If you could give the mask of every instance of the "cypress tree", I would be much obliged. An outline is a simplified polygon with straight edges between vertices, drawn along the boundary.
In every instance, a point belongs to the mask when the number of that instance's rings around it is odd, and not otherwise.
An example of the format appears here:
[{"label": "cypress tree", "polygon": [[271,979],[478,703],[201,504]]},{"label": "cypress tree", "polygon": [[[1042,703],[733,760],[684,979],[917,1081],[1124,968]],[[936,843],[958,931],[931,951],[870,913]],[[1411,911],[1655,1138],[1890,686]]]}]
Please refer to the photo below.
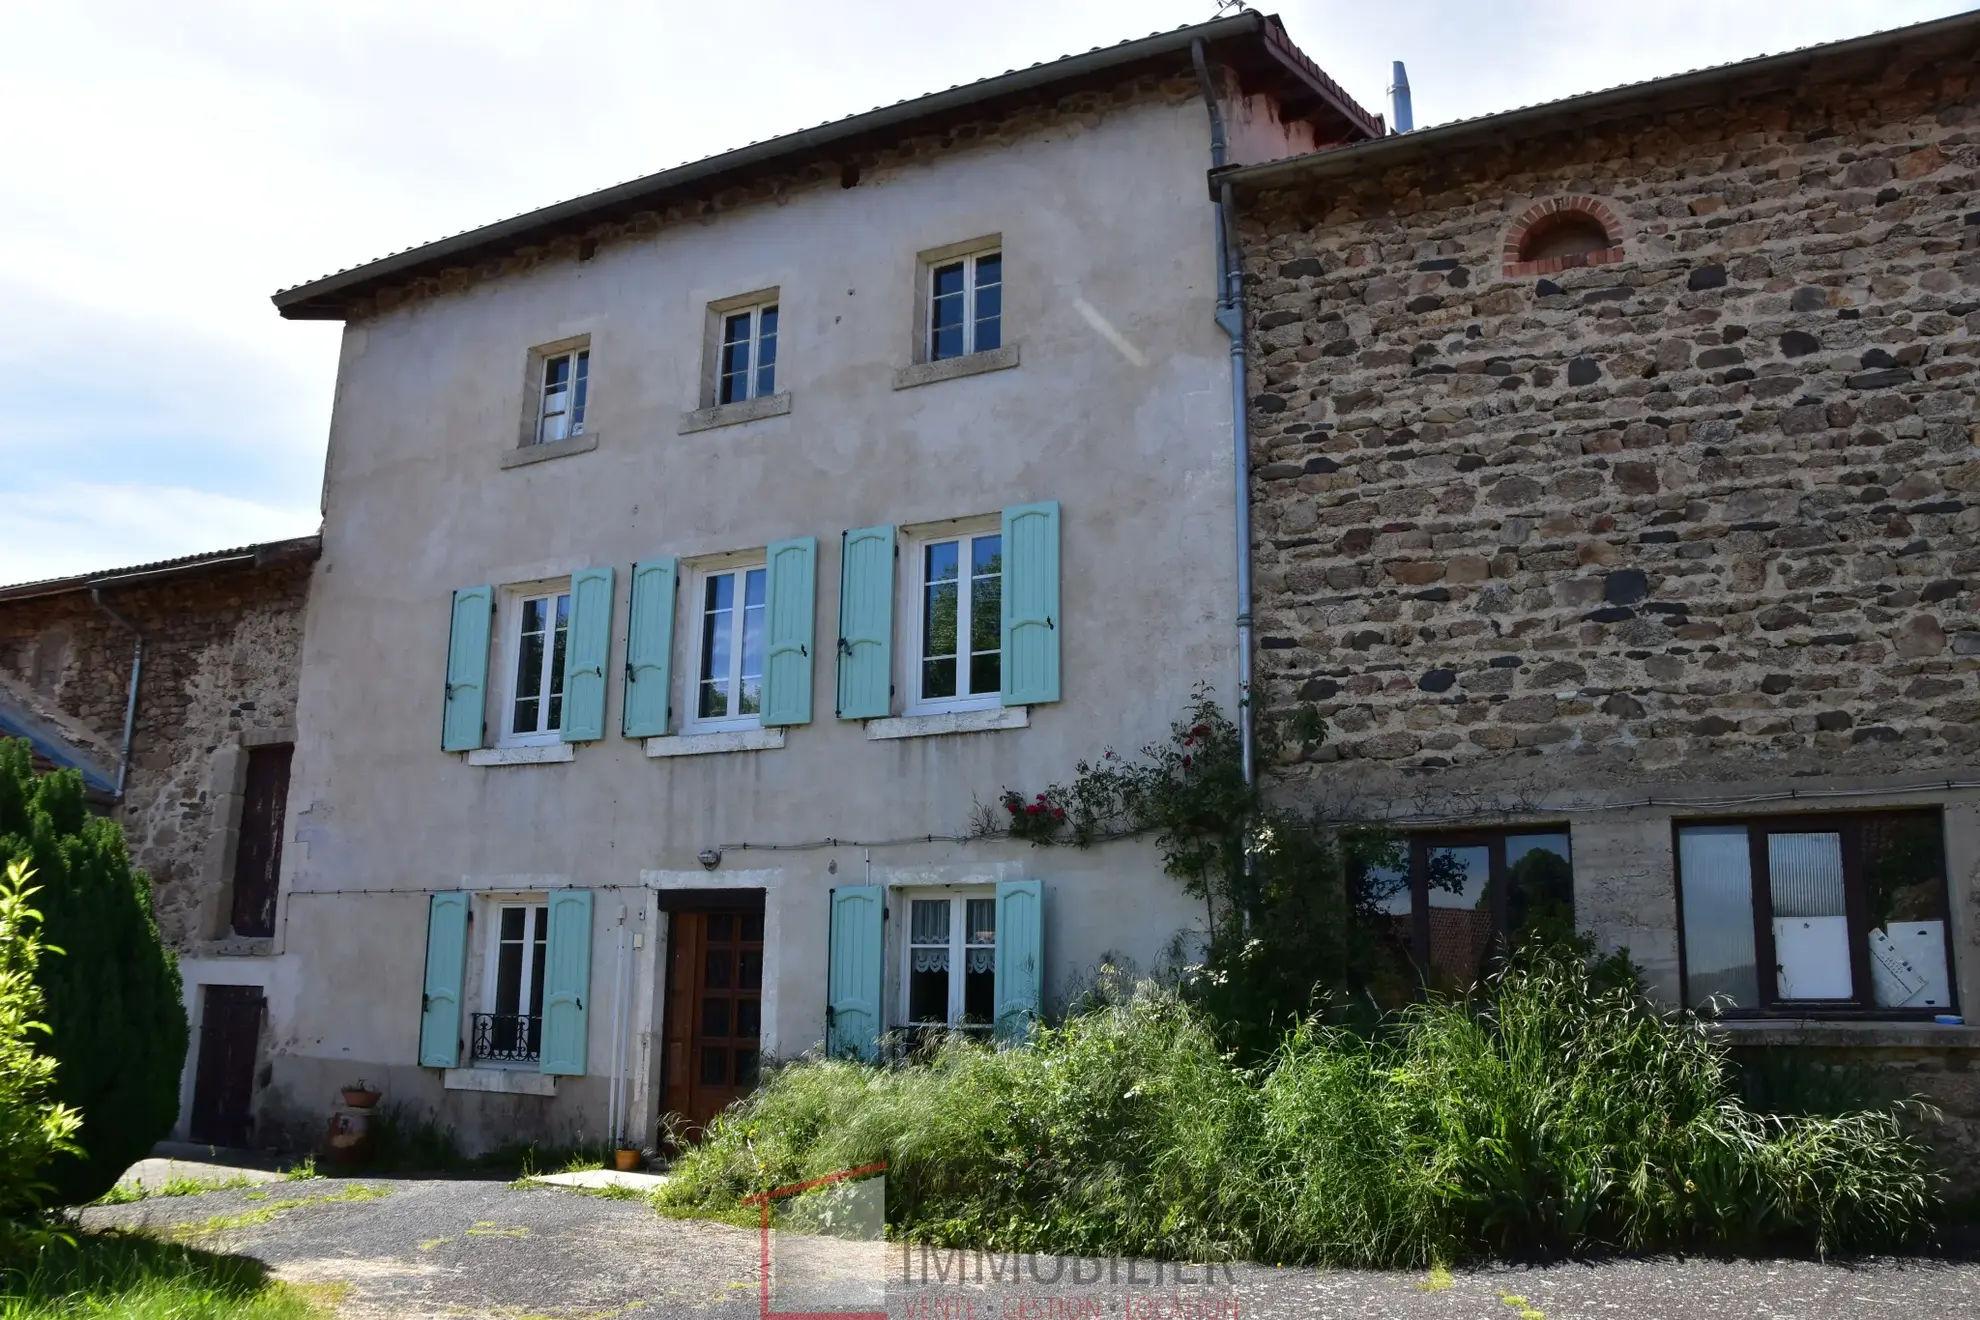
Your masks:
[{"label": "cypress tree", "polygon": [[72,769],[36,776],[29,744],[22,740],[0,740],[0,866],[21,857],[34,869],[44,941],[64,952],[43,957],[35,974],[46,998],[47,1049],[60,1061],[51,1098],[81,1112],[80,1154],[58,1156],[45,1171],[57,1204],[83,1204],[105,1193],[126,1168],[168,1134],[177,1115],[179,1083],[189,1036],[176,957],[162,945],[152,908],[150,878],[131,864],[120,824],[88,813],[81,775]]}]

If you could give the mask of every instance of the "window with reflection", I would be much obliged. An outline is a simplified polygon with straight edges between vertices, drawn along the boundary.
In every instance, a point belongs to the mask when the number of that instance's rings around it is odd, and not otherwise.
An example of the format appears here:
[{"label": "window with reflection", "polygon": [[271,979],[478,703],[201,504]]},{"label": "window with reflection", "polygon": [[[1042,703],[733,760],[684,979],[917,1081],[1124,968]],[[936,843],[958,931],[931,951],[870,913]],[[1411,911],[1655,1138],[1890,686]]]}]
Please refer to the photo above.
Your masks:
[{"label": "window with reflection", "polygon": [[1359,871],[1357,909],[1406,956],[1419,982],[1439,991],[1462,992],[1481,980],[1507,952],[1529,938],[1566,939],[1573,936],[1573,883],[1569,835],[1566,827],[1538,826],[1505,830],[1410,835]]},{"label": "window with reflection", "polygon": [[1676,833],[1686,1003],[1727,1013],[1879,1013],[1900,1016],[1930,1015],[1954,1009],[1942,824],[1936,811],[1808,815],[1679,825]]}]

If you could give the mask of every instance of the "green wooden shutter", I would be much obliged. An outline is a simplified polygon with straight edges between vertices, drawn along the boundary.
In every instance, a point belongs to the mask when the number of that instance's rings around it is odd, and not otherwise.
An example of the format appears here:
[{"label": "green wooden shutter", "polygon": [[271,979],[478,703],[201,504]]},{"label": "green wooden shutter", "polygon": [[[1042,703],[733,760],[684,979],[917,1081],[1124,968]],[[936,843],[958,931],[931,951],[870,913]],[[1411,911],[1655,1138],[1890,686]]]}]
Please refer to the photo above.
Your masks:
[{"label": "green wooden shutter", "polygon": [[884,921],[884,889],[880,886],[836,887],[831,894],[827,1022],[827,1053],[831,1058],[854,1057],[872,1062],[877,1060],[882,1017]]},{"label": "green wooden shutter", "polygon": [[1060,588],[1059,505],[1054,501],[1004,509],[1002,516],[1002,623],[1001,702],[1007,706],[1052,702],[1060,699],[1060,633],[1058,627]]},{"label": "green wooden shutter", "polygon": [[1027,1039],[1040,1011],[1042,980],[1042,882],[1035,880],[999,882],[996,888],[996,938],[993,998],[995,1033],[999,1041],[1016,1042]]},{"label": "green wooden shutter", "polygon": [[587,1062],[587,1009],[592,937],[592,893],[581,890],[557,890],[549,895],[539,1071],[548,1074],[584,1075]]},{"label": "green wooden shutter", "polygon": [[581,570],[573,575],[571,586],[571,609],[566,643],[561,738],[566,743],[602,739],[605,727],[606,673],[611,641],[614,569],[606,566]]},{"label": "green wooden shutter", "polygon": [[622,706],[622,728],[625,737],[665,736],[669,729],[671,667],[677,574],[676,560],[667,558],[637,563],[632,568],[624,695]]},{"label": "green wooden shutter", "polygon": [[816,538],[807,537],[772,543],[767,549],[767,587],[766,652],[761,721],[764,726],[805,724],[811,720],[812,662],[809,649],[814,637]]},{"label": "green wooden shutter", "polygon": [[451,752],[477,749],[483,745],[493,603],[493,587],[482,586],[455,591],[453,596],[443,720],[443,749]]},{"label": "green wooden shutter", "polygon": [[463,987],[470,895],[464,891],[431,894],[418,1054],[420,1067],[454,1068],[458,1063]]},{"label": "green wooden shutter", "polygon": [[894,597],[895,529],[891,525],[849,530],[843,538],[838,651],[837,716],[842,719],[885,718],[892,713],[892,630]]}]

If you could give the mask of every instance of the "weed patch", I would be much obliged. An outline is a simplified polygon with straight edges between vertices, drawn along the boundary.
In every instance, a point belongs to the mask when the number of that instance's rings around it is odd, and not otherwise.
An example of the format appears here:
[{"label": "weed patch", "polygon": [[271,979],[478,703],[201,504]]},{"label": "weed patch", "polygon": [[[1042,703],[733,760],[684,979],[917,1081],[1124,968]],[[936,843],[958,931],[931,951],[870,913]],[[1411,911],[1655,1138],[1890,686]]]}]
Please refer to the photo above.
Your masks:
[{"label": "weed patch", "polygon": [[167,1231],[173,1239],[183,1240],[208,1236],[263,1224],[290,1210],[312,1205],[360,1202],[380,1199],[390,1194],[387,1187],[357,1184],[340,1191],[276,1200],[239,1213],[214,1215],[201,1222],[172,1224]]},{"label": "weed patch", "polygon": [[1926,1231],[1936,1185],[1923,1147],[1889,1107],[1827,1116],[1754,1113],[1734,1090],[1724,1049],[1693,1016],[1664,1014],[1624,986],[1598,986],[1578,958],[1535,948],[1475,1001],[1432,998],[1370,1035],[1309,1020],[1255,1067],[1238,1064],[1203,1013],[1155,985],[1040,1032],[1033,1048],[997,1050],[956,1040],[915,1064],[887,1069],[816,1059],[780,1068],[681,1157],[654,1202],[665,1213],[709,1214],[734,1223],[744,1195],[886,1159],[889,1226],[897,1236],[941,1246],[1052,1253],[1421,1268],[1501,1252],[1814,1249],[1823,1252],[1907,1243]]},{"label": "weed patch", "polygon": [[10,1257],[0,1272],[0,1320],[203,1320],[319,1320],[341,1297],[286,1285],[271,1279],[262,1263],[243,1256],[221,1255],[127,1231],[80,1234],[71,1242],[53,1242],[36,1251]]}]

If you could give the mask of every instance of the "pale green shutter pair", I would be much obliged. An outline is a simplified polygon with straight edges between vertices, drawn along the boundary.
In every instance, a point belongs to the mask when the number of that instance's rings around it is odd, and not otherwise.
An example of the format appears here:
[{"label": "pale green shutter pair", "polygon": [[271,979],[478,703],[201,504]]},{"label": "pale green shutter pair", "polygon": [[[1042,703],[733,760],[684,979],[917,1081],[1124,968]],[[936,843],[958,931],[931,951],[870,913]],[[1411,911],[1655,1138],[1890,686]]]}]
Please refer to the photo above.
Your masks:
[{"label": "pale green shutter pair", "polygon": [[[771,544],[767,553],[766,661],[762,724],[772,726],[808,723],[811,715],[816,539],[800,538]],[[622,730],[626,737],[662,736],[670,730],[669,702],[677,562],[670,558],[634,564],[622,707]],[[565,669],[561,739],[568,743],[604,737],[607,667],[610,657],[614,569],[600,566],[574,573]],[[485,746],[485,717],[492,634],[493,587],[482,586],[454,592],[443,722],[443,750],[464,752]]]},{"label": "pale green shutter pair", "polygon": [[[560,890],[549,894],[539,1072],[582,1076],[587,1066],[587,1009],[592,933],[592,893],[581,890]],[[470,895],[465,892],[444,892],[431,895],[418,1060],[422,1067],[451,1068],[459,1066]]]},{"label": "pale green shutter pair", "polygon": [[[1060,699],[1059,595],[1060,591],[1059,505],[1054,501],[1005,509],[1002,514],[1001,705],[1010,706],[1050,703]],[[895,593],[895,528],[881,525],[845,532],[842,555],[837,712],[841,719],[882,719],[892,714],[893,612]]]},{"label": "pale green shutter pair", "polygon": [[[571,584],[571,610],[566,638],[561,737],[567,744],[603,738],[606,697],[605,673],[611,645],[614,569],[596,566],[573,574]],[[495,588],[483,585],[454,592],[443,719],[443,751],[468,751],[484,746]]]},{"label": "pale green shutter pair", "polygon": [[[834,888],[831,894],[828,973],[827,1052],[833,1058],[854,1057],[871,1062],[878,1058],[879,1040],[883,1031],[885,887],[869,885]],[[999,1042],[1016,1043],[1028,1037],[1042,1004],[1042,882],[1034,880],[1000,882],[996,887],[996,941],[994,971],[994,1031]]]}]

